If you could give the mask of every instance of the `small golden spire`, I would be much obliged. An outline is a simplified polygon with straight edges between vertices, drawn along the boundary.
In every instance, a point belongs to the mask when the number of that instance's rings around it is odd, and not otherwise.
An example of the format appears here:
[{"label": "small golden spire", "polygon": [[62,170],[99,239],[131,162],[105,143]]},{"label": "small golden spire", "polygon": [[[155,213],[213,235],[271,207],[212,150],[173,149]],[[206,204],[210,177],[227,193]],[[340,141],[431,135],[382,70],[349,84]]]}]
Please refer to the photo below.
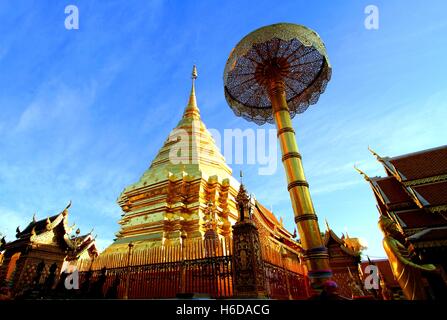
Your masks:
[{"label": "small golden spire", "polygon": [[188,103],[186,108],[185,109],[183,118],[188,117],[189,117],[193,115],[200,117],[200,112],[198,107],[197,104],[195,92],[195,79],[196,81],[198,75],[196,66],[194,64],[191,76],[192,80],[192,86]]},{"label": "small golden spire", "polygon": [[198,74],[197,71],[196,65],[193,65],[192,76],[193,82],[194,84],[194,80],[197,79]]}]

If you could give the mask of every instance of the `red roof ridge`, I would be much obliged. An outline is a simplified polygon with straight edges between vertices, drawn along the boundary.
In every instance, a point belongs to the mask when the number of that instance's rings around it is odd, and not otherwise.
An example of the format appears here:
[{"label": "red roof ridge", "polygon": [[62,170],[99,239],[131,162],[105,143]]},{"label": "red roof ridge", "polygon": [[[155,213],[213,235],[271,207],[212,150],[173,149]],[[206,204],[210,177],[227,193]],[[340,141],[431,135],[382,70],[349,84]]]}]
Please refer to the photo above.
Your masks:
[{"label": "red roof ridge", "polygon": [[422,154],[436,151],[444,149],[447,149],[447,145],[442,145],[444,146],[440,146],[432,148],[409,153],[393,157],[383,157],[383,159],[385,159],[389,161],[396,160],[398,160],[409,157]]}]

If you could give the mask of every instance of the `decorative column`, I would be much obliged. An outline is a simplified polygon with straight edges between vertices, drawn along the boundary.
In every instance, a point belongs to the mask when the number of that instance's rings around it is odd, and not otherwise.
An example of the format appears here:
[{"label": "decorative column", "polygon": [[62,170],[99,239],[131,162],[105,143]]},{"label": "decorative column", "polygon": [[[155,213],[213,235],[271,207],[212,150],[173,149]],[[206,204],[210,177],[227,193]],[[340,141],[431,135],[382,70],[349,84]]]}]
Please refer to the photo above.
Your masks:
[{"label": "decorative column", "polygon": [[272,77],[269,83],[269,95],[272,105],[274,120],[276,124],[278,132],[277,134],[282,154],[282,160],[286,175],[288,184],[287,188],[289,193],[295,217],[295,221],[300,235],[301,245],[305,248],[304,259],[308,266],[309,272],[309,276],[314,282],[316,289],[327,279],[332,275],[327,248],[324,246],[322,237],[319,229],[318,220],[309,190],[309,185],[305,177],[301,155],[298,148],[289,110],[286,99],[285,85],[279,70],[271,69]]},{"label": "decorative column", "polygon": [[216,256],[217,253],[216,250],[219,243],[219,238],[216,229],[217,223],[216,218],[216,214],[214,204],[210,201],[209,201],[205,210],[206,214],[206,220],[204,224],[205,231],[204,236],[204,240],[206,257],[211,257]]},{"label": "decorative column", "polygon": [[134,245],[133,244],[131,241],[128,245],[128,253],[127,270],[126,283],[125,288],[125,292],[123,298],[124,299],[128,299],[129,288],[130,284],[130,280],[131,272],[130,273],[131,265],[130,267],[132,249]]},{"label": "decorative column", "polygon": [[233,245],[234,295],[238,298],[266,298],[266,285],[264,265],[262,257],[259,235],[258,230],[251,217],[251,201],[242,183],[236,199],[240,214],[239,221],[233,227]]},{"label": "decorative column", "polygon": [[181,276],[180,283],[180,293],[184,294],[186,290],[186,265],[185,267],[186,261],[186,255],[185,251],[187,235],[186,231],[182,230],[181,235],[181,251],[182,259],[180,267],[181,273],[180,271]]}]

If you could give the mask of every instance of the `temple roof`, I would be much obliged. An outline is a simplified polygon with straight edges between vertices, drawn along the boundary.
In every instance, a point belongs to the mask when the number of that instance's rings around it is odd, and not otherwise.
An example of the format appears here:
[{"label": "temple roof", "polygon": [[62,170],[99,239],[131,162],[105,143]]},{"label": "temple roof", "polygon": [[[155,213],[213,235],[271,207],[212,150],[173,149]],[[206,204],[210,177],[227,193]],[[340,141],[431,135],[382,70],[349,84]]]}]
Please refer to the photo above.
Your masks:
[{"label": "temple roof", "polygon": [[65,209],[58,214],[40,220],[36,220],[34,215],[33,219],[23,231],[20,231],[19,226],[17,229],[16,240],[5,244],[5,249],[7,250],[18,247],[27,246],[31,244],[59,246],[59,247],[70,255],[81,253],[88,249],[96,249],[95,240],[90,234],[79,236],[80,230],[78,229],[75,236],[70,236],[74,226],[68,226],[68,209],[71,205],[71,201]]},{"label": "temple roof", "polygon": [[65,209],[58,214],[36,221],[34,215],[33,219],[26,228],[22,232],[17,226],[17,232],[16,237],[19,239],[23,239],[32,237],[34,235],[38,235],[45,232],[52,230],[60,225],[61,225],[65,233],[70,233],[71,231],[67,224],[68,209],[71,205],[71,201]]},{"label": "temple roof", "polygon": [[388,175],[387,177],[369,177],[359,169],[357,169],[371,185],[377,201],[378,208],[381,214],[387,216],[397,223],[404,237],[411,241],[415,247],[442,246],[447,244],[447,234],[445,230],[447,223],[447,145],[436,148],[395,157],[382,157],[370,149],[373,154],[384,167]]},{"label": "temple roof", "polygon": [[359,240],[356,238],[347,238],[351,241],[346,241],[346,238],[343,236],[342,238],[338,237],[335,233],[329,226],[327,222],[326,223],[327,228],[325,232],[323,242],[324,240],[324,244],[327,248],[331,243],[334,243],[338,245],[342,251],[349,255],[353,256],[357,256],[359,255],[361,250],[364,249],[360,244]]},{"label": "temple roof", "polygon": [[447,145],[436,148],[421,151],[395,157],[383,158],[386,162],[391,164],[395,168],[395,172],[401,177],[403,181],[407,181],[421,179],[434,176],[447,175]]},{"label": "temple roof", "polygon": [[85,252],[88,251],[90,255],[94,256],[98,256],[99,252],[96,246],[96,244],[95,237],[93,237],[91,231],[90,233],[80,236],[73,237],[69,240],[74,244],[75,244],[76,249],[72,251],[68,259],[76,259]]},{"label": "temple roof", "polygon": [[419,199],[425,206],[438,206],[447,204],[447,181],[438,182],[429,184],[413,186],[412,189],[416,191]]},{"label": "temple roof", "polygon": [[58,218],[59,214],[37,221],[34,221],[30,222],[28,226],[22,231],[17,234],[17,237],[20,238],[27,237],[25,236],[31,235],[33,228],[36,233],[40,233],[44,231],[47,231],[46,227],[49,221],[51,222],[56,220]]},{"label": "temple roof", "polygon": [[405,190],[400,182],[393,176],[387,177],[378,177],[370,178],[372,184],[376,187],[379,194],[383,200],[386,205],[409,204],[415,206],[413,200],[410,196]]},{"label": "temple roof", "polygon": [[446,224],[446,221],[441,215],[427,211],[426,210],[417,208],[418,209],[405,210],[401,210],[395,213],[400,221],[400,225],[405,228],[414,229],[412,228],[429,227],[438,226]]},{"label": "temple roof", "polygon": [[266,217],[272,224],[276,225],[280,225],[280,223],[277,219],[275,215],[264,206],[258,201],[256,201],[256,209]]}]

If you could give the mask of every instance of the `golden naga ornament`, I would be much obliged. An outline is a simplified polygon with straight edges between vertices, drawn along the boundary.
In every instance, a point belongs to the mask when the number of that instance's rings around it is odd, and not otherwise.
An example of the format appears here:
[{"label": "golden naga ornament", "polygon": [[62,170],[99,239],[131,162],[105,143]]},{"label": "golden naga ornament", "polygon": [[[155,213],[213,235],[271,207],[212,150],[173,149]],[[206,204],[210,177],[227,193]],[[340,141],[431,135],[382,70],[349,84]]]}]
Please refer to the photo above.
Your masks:
[{"label": "golden naga ornament", "polygon": [[226,100],[236,115],[259,124],[267,122],[275,123],[278,131],[278,139],[281,147],[283,164],[286,172],[289,192],[302,245],[305,251],[305,257],[313,287],[319,289],[331,276],[328,253],[323,243],[305,175],[297,145],[291,118],[297,114],[305,111],[309,105],[316,103],[331,77],[331,68],[324,45],[317,33],[303,26],[289,23],[279,23],[258,29],[243,38],[231,52],[224,70],[224,87]]}]

